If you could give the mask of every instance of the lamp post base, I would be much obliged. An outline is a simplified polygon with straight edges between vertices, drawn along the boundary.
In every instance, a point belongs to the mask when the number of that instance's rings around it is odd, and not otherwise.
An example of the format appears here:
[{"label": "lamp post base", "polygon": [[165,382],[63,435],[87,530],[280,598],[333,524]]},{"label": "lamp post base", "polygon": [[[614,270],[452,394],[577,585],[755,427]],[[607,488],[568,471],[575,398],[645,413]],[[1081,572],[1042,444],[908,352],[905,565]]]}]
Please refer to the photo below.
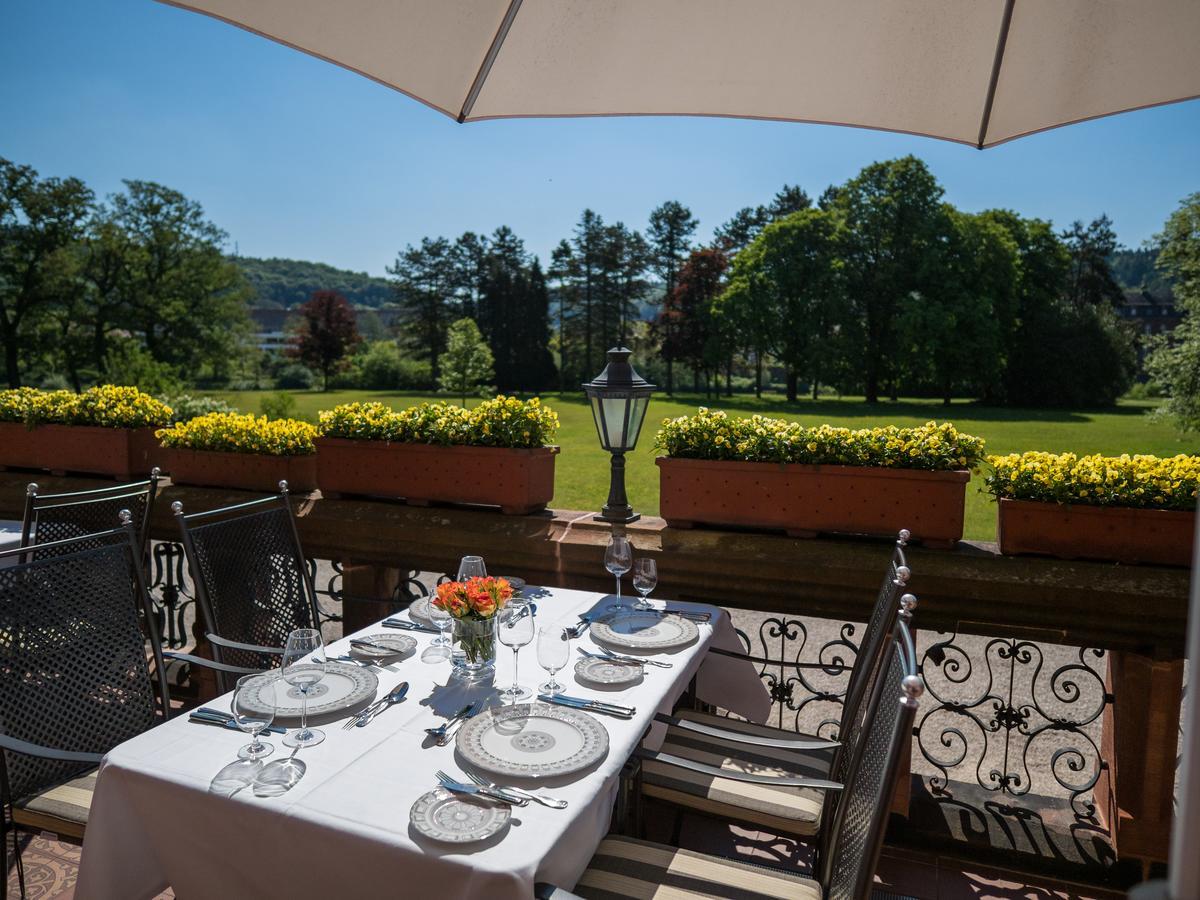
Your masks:
[{"label": "lamp post base", "polygon": [[642,518],[640,514],[633,513],[632,508],[627,506],[622,509],[613,509],[606,506],[601,512],[592,517],[594,521],[604,522],[614,524],[628,524],[636,521]]}]

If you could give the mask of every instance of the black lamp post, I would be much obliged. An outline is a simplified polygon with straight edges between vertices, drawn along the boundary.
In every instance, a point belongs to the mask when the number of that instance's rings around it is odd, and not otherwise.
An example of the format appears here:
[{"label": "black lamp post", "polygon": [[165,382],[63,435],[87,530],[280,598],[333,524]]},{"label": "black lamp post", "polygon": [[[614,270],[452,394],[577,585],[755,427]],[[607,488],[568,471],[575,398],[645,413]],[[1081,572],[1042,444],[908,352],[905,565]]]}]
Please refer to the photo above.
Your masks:
[{"label": "black lamp post", "polygon": [[602,447],[611,454],[610,490],[608,501],[595,520],[613,523],[630,523],[640,518],[629,505],[625,489],[624,454],[635,449],[651,395],[656,387],[639,376],[628,361],[632,352],[622,346],[608,350],[606,367],[594,380],[583,385],[591,405],[595,423]]}]

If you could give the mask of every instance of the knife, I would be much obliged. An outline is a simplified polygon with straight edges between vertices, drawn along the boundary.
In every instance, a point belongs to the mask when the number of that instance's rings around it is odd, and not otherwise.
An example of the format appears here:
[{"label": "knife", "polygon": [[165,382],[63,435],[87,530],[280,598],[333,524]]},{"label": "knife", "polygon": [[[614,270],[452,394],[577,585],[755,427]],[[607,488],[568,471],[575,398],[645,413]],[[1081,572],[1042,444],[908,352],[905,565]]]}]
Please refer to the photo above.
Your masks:
[{"label": "knife", "polygon": [[[228,728],[232,730],[242,731],[231,716],[213,715],[209,713],[203,713],[198,710],[193,710],[189,715],[189,721]],[[280,726],[268,726],[262,733],[285,734],[287,729]]]},{"label": "knife", "polygon": [[659,611],[662,615],[674,615],[691,620],[698,623],[707,623],[711,621],[711,614],[685,610],[671,609],[667,608]]},{"label": "knife", "polygon": [[401,651],[391,647],[365,639],[353,638],[350,640],[351,648],[360,649],[372,650],[394,655],[399,655]]},{"label": "knife", "polygon": [[433,634],[440,634],[440,630],[436,628],[406,621],[397,619],[386,619],[381,624],[386,627]]},{"label": "knife", "polygon": [[586,656],[599,660],[619,662],[632,665],[645,666],[652,666],[664,668],[673,668],[673,663],[616,654],[602,647],[602,653],[593,653],[579,646],[579,652]]},{"label": "knife", "polygon": [[553,695],[545,694],[538,694],[539,701],[587,711],[606,714],[626,719],[632,718],[636,713],[636,708],[627,707],[558,694]]}]

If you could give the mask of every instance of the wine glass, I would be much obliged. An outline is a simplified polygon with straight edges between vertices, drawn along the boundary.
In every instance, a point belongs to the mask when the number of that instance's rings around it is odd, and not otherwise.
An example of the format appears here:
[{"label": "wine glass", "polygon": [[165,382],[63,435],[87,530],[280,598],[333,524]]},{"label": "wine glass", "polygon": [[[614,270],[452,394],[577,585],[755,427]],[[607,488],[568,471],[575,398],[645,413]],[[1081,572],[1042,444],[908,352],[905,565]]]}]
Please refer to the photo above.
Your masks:
[{"label": "wine glass", "polygon": [[630,610],[630,606],[622,602],[621,593],[621,576],[630,570],[632,563],[632,549],[628,540],[624,535],[614,534],[610,537],[605,556],[605,568],[616,577],[616,602],[610,607],[611,611],[618,612]]},{"label": "wine glass", "polygon": [[444,655],[449,655],[451,644],[448,634],[452,626],[453,618],[449,611],[431,602],[429,606],[429,617],[433,624],[438,630],[438,636],[431,641],[431,647],[437,648]]},{"label": "wine glass", "polygon": [[563,690],[563,686],[555,681],[554,675],[566,665],[570,656],[570,633],[560,625],[546,625],[538,628],[537,647],[537,656],[539,664],[550,676],[549,680],[538,686],[539,692],[553,695]]},{"label": "wine glass", "polygon": [[514,703],[529,699],[533,692],[528,688],[520,685],[518,679],[519,649],[532,641],[534,636],[534,615],[527,601],[514,600],[502,611],[498,631],[498,637],[503,644],[512,648],[514,656],[514,680],[511,687],[500,692],[501,696]]},{"label": "wine glass", "polygon": [[289,732],[282,741],[286,747],[306,747],[315,745],[324,740],[325,734],[318,729],[307,728],[307,700],[310,689],[324,678],[327,663],[325,649],[321,633],[318,629],[303,628],[292,631],[288,636],[283,656],[282,675],[284,681],[299,690],[302,700],[301,728]]},{"label": "wine glass", "polygon": [[487,577],[487,573],[483,558],[479,556],[465,556],[461,559],[457,575],[457,581],[464,582],[472,578],[477,577],[483,578]]},{"label": "wine glass", "polygon": [[657,585],[657,569],[655,560],[648,558],[639,558],[634,562],[633,571],[633,585],[642,597],[635,608],[641,611],[653,611],[654,607],[649,604],[647,598]]},{"label": "wine glass", "polygon": [[[259,675],[247,675],[238,679],[231,706],[232,715],[238,727],[251,736],[252,742],[239,749],[238,756],[240,760],[258,760],[273,754],[274,747],[260,739],[261,733],[272,724],[276,712],[275,689],[276,683]],[[251,681],[257,679],[263,682],[262,689],[252,696],[253,692],[247,689],[252,687]]]}]

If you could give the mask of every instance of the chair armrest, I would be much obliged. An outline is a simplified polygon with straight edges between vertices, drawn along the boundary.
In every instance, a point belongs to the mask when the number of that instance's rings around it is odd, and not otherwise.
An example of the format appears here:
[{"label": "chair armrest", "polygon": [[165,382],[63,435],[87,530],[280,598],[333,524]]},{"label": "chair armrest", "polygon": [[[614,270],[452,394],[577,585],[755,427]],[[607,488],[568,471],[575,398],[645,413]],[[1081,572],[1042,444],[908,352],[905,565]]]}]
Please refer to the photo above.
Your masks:
[{"label": "chair armrest", "polygon": [[786,787],[803,787],[821,790],[842,790],[844,786],[837,782],[800,776],[769,776],[738,772],[704,764],[678,756],[638,748],[635,752],[641,759],[665,764],[707,775],[714,777],[743,782]]},{"label": "chair armrest", "polygon": [[816,738],[774,738],[752,734],[731,729],[726,729],[658,712],[654,718],[659,722],[721,739],[749,744],[801,751],[810,750],[833,749],[841,745],[839,741]]},{"label": "chair armrest", "polygon": [[706,653],[729,657],[752,663],[762,665],[801,670],[818,670],[831,675],[839,675],[852,670],[853,666],[848,664],[832,662],[827,663],[810,661],[808,662],[781,660],[758,656],[744,652],[718,647],[709,647]]},{"label": "chair armrest", "polygon": [[535,884],[534,889],[534,900],[583,900],[577,895],[548,883],[540,882]]},{"label": "chair armrest", "polygon": [[182,661],[223,672],[241,675],[260,674],[265,670],[236,666],[217,662],[211,659],[191,654],[174,651],[162,651],[163,659]]},{"label": "chair armrest", "polygon": [[220,647],[230,649],[250,652],[263,653],[282,656],[284,649],[280,648],[236,642],[211,633],[206,633],[205,637],[211,643]]},{"label": "chair armrest", "polygon": [[67,762],[90,763],[98,766],[103,758],[103,754],[87,752],[68,751],[55,748],[51,748],[21,740],[5,734],[0,734],[0,748],[7,751],[40,758]]}]

